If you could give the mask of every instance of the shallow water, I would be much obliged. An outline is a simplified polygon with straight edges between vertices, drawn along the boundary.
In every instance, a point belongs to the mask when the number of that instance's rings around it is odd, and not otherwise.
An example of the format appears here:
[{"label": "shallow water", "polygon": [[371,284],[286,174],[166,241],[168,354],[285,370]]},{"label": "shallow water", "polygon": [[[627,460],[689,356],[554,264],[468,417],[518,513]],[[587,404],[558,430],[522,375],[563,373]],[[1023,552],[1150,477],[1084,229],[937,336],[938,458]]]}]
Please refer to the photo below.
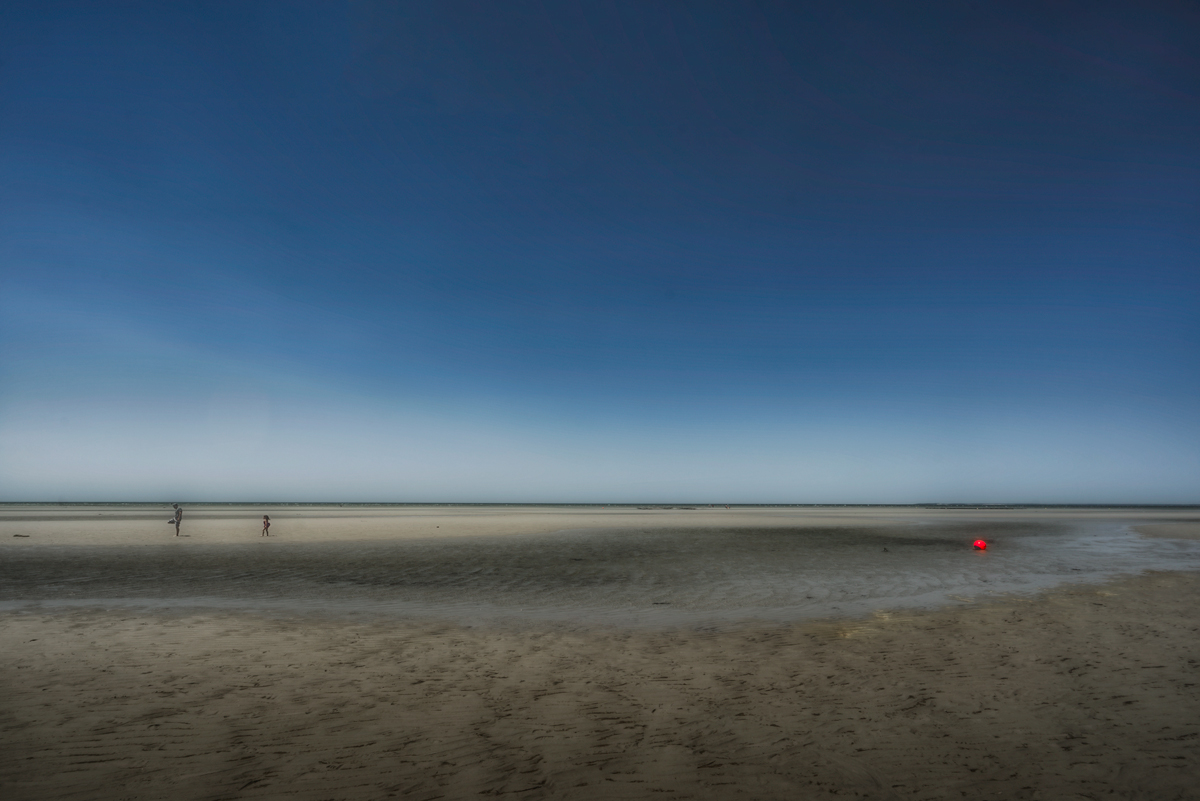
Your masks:
[{"label": "shallow water", "polygon": [[[926,608],[1009,593],[1031,593],[1068,582],[1085,582],[1149,570],[1200,570],[1200,542],[1143,539],[1118,522],[1070,525],[1045,523],[921,524],[889,527],[701,530],[577,530],[538,535],[412,541],[299,544],[268,540],[220,545],[175,542],[153,546],[36,546],[9,552],[0,564],[0,608],[8,610],[70,606],[245,609],[304,613],[427,616],[475,623],[500,618],[571,622],[664,625],[716,623],[741,619],[785,620],[860,615],[883,609]],[[986,553],[973,550],[969,544],[980,535],[991,543]]]}]

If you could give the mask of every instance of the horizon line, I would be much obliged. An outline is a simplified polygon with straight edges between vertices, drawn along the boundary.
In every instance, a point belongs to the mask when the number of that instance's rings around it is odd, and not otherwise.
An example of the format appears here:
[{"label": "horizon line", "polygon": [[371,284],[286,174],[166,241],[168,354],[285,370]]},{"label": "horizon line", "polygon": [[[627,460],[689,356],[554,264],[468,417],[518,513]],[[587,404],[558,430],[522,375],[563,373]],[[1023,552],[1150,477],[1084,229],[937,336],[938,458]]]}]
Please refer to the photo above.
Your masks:
[{"label": "horizon line", "polygon": [[176,503],[197,506],[242,505],[265,506],[438,506],[446,507],[523,506],[555,507],[562,506],[658,508],[743,507],[861,508],[875,507],[989,509],[1036,508],[1079,508],[1200,509],[1200,503],[1069,503],[981,502],[938,502],[896,503],[882,502],[837,503],[742,502],[738,503],[679,501],[580,501],[543,502],[539,501],[483,501],[475,502],[453,501],[280,501],[276,500],[196,501],[125,500],[121,501],[0,501],[0,506],[96,506],[111,505],[142,506],[169,505]]}]

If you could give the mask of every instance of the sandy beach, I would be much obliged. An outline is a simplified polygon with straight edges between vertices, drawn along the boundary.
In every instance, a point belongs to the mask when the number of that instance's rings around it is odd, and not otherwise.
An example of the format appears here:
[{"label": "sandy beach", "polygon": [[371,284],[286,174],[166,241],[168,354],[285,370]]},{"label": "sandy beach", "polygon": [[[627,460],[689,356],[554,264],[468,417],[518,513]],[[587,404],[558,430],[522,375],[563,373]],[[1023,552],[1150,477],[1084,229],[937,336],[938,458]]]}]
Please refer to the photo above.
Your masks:
[{"label": "sandy beach", "polygon": [[[0,516],[0,546],[8,589],[45,599],[0,613],[1,785],[5,799],[146,798],[451,799],[484,796],[543,798],[1191,799],[1200,774],[1195,767],[1200,730],[1200,573],[1144,571],[1115,579],[1069,583],[1037,593],[977,597],[934,609],[892,609],[865,615],[772,621],[723,619],[715,625],[614,624],[583,618],[569,623],[514,616],[483,622],[437,614],[354,617],[337,612],[199,608],[170,603],[122,605],[100,599],[57,608],[49,602],[71,591],[43,583],[54,564],[102,544],[128,556],[136,569],[170,577],[183,557],[154,549],[169,533],[161,509],[10,507]],[[1191,547],[1199,516],[1194,511],[1100,510],[489,509],[303,510],[271,509],[280,548],[409,538],[423,547],[453,539],[521,537],[570,530],[635,528],[640,532],[714,529],[813,531],[853,527],[903,552],[915,521],[947,527],[911,543],[916,554],[949,552],[945,531],[993,530],[1017,551],[1025,525],[1064,526],[1098,522],[1130,527],[1164,547]],[[183,546],[225,546],[255,536],[256,508],[192,509],[185,517]],[[512,569],[541,551],[525,549]]]},{"label": "sandy beach", "polygon": [[[213,543],[243,542],[260,532],[262,514],[272,516],[272,533],[293,542],[361,541],[531,534],[595,528],[622,528],[639,530],[737,528],[773,529],[864,526],[895,527],[918,522],[960,522],[983,526],[1014,522],[1113,521],[1145,526],[1164,526],[1176,532],[1200,532],[1200,509],[1165,510],[1150,508],[1028,508],[812,507],[733,507],[696,505],[606,506],[440,505],[436,506],[203,504],[187,505],[182,532],[185,536]],[[167,520],[173,514],[170,504],[14,504],[0,504],[0,547],[36,544],[74,545],[81,544],[146,545],[169,539]]]}]

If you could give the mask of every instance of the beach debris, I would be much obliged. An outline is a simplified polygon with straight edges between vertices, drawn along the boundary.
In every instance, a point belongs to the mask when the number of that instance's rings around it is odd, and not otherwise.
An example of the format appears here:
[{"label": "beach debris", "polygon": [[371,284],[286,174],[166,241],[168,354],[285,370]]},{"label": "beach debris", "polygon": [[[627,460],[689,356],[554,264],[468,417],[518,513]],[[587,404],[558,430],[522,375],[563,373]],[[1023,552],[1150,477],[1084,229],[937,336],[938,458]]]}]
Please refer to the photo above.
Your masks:
[{"label": "beach debris", "polygon": [[987,542],[981,539],[977,539],[973,544],[973,548],[977,550],[987,550]]},{"label": "beach debris", "polygon": [[14,534],[13,537],[20,538],[29,538],[30,536],[31,535],[23,534]]}]

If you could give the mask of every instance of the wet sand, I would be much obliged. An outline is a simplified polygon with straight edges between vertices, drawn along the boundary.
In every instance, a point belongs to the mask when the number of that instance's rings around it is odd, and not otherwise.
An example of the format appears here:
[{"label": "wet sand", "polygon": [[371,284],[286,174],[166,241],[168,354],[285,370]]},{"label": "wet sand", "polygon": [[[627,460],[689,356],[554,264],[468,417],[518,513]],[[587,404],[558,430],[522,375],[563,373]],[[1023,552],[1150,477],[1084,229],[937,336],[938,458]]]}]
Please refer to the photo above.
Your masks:
[{"label": "wet sand", "polygon": [[[162,509],[30,509],[0,514],[0,611],[86,607],[325,613],[433,617],[461,624],[517,620],[631,626],[728,625],[752,620],[782,622],[959,604],[965,598],[1001,597],[1150,570],[1200,569],[1200,542],[1138,536],[1127,520],[1014,511],[938,511],[903,509],[755,509],[439,508],[277,508],[271,538],[260,538],[255,510],[203,506],[185,514],[185,536],[177,538]],[[1161,514],[1150,529],[1193,525]],[[981,537],[992,543],[987,552],[972,551],[971,542]]]},{"label": "wet sand", "polygon": [[1134,530],[1144,536],[1157,538],[1174,539],[1200,540],[1200,522],[1192,521],[1177,521],[1134,526]]},{"label": "wet sand", "polygon": [[[354,620],[339,614],[262,614],[181,608],[27,609],[0,614],[0,784],[5,799],[436,798],[801,798],[944,799],[1196,798],[1200,713],[1200,573],[1157,572],[1104,583],[1074,584],[1034,596],[1001,598],[931,611],[891,611],[854,619],[646,627],[513,619],[479,625],[409,616]],[[40,536],[65,558],[99,536],[88,519],[55,522],[51,513],[35,520],[0,519],[7,560]],[[540,520],[552,532],[564,528],[561,512],[536,510],[491,526],[519,537]],[[166,533],[135,528],[165,515],[151,511],[104,530],[136,547]],[[1149,515],[1143,511],[1105,518],[1181,531],[1196,513]],[[254,521],[249,511],[211,518],[208,534],[222,538]],[[875,526],[902,525],[911,518],[905,513],[867,515]],[[437,527],[458,514],[448,510],[405,524]],[[1012,522],[1020,512],[966,514],[977,521]],[[863,526],[863,512],[810,517]],[[484,533],[473,511],[454,535]],[[782,525],[797,526],[795,512],[778,515]]]}]

